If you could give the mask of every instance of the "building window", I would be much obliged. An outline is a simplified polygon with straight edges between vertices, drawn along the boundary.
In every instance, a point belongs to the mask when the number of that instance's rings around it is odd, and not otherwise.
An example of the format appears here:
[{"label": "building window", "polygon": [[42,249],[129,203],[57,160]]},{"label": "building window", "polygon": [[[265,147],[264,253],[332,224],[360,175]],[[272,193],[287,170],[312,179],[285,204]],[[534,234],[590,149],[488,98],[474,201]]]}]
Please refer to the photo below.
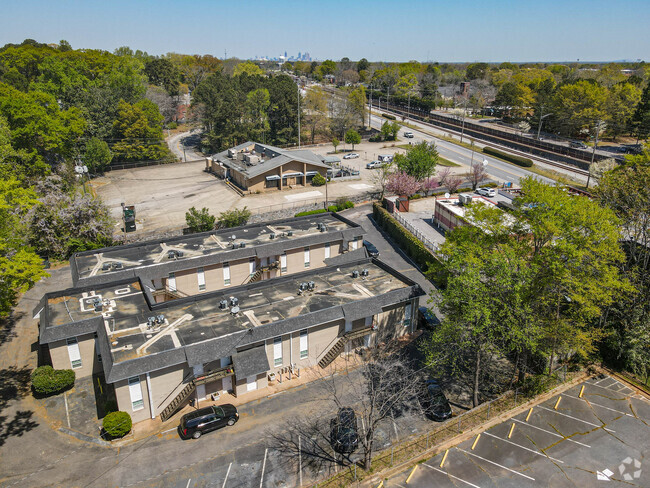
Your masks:
[{"label": "building window", "polygon": [[300,359],[307,359],[308,357],[308,330],[306,329],[301,331],[300,332]]},{"label": "building window", "polygon": [[282,366],[283,361],[282,358],[282,337],[275,337],[274,340],[274,367],[277,367]]},{"label": "building window", "polygon": [[249,261],[249,276],[251,276],[251,277],[255,274],[256,268],[256,262],[255,258],[250,258]]},{"label": "building window", "polygon": [[174,272],[170,272],[168,278],[168,287],[170,291],[177,291],[175,274]]},{"label": "building window", "polygon": [[324,251],[325,255],[324,257],[327,259],[328,258],[330,258],[330,243],[325,243]]},{"label": "building window", "polygon": [[361,237],[356,237],[350,242],[351,246],[351,250],[356,250],[358,247],[358,242],[363,238]]},{"label": "building window", "polygon": [[226,262],[222,264],[223,270],[224,286],[227,286],[231,284],[229,263]]},{"label": "building window", "polygon": [[197,269],[198,287],[198,291],[202,291],[206,290],[206,286],[204,269],[205,268],[201,267]]},{"label": "building window", "polygon": [[411,304],[410,304],[405,307],[403,326],[404,324],[404,327],[409,327],[411,323]]},{"label": "building window", "polygon": [[132,411],[140,410],[140,409],[144,408],[144,404],[142,394],[140,378],[139,376],[128,378],[128,383],[130,395],[132,406]]},{"label": "building window", "polygon": [[280,257],[281,269],[281,273],[286,273],[287,271],[287,256],[285,251]]},{"label": "building window", "polygon": [[310,266],[310,251],[309,247],[305,247],[304,250],[304,266],[305,268],[309,268]]},{"label": "building window", "polygon": [[82,361],[79,348],[78,342],[76,337],[66,339],[69,357],[71,364],[72,369],[77,369],[82,367]]}]

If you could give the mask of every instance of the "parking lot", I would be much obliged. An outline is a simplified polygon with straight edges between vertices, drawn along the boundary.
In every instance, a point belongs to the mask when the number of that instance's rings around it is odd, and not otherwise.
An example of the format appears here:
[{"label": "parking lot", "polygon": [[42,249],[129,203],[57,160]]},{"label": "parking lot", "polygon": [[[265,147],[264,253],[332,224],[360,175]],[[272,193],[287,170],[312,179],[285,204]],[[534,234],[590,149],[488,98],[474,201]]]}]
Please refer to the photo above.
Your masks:
[{"label": "parking lot", "polygon": [[392,477],[384,483],[385,487],[536,487],[541,486],[564,487],[619,486],[650,487],[650,466],[645,465],[650,446],[650,402],[610,376],[591,379],[520,414],[462,443],[423,462],[413,472],[411,468]]}]

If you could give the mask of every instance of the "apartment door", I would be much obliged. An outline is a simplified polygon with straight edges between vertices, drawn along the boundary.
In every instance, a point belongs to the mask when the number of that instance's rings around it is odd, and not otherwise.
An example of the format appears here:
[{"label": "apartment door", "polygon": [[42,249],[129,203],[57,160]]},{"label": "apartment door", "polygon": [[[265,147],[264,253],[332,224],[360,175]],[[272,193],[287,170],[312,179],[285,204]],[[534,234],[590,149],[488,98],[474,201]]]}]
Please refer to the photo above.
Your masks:
[{"label": "apartment door", "polygon": [[232,386],[232,378],[231,376],[227,376],[222,379],[222,391],[223,393],[227,393],[233,389]]},{"label": "apartment door", "polygon": [[247,377],[247,390],[248,392],[253,391],[257,389],[257,376],[249,376],[251,377]]}]

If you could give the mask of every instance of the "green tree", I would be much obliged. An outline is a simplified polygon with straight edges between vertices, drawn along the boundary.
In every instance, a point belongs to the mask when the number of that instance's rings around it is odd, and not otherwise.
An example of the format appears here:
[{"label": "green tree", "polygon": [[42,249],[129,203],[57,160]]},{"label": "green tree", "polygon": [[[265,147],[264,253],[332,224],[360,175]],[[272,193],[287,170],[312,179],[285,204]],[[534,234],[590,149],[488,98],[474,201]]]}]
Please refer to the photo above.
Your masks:
[{"label": "green tree", "polygon": [[264,135],[269,131],[270,127],[268,119],[268,111],[270,104],[270,98],[269,91],[265,88],[259,88],[248,93],[245,106],[249,119],[249,123],[251,127],[250,135],[250,139],[254,140],[265,139]]},{"label": "green tree", "polygon": [[552,110],[553,114],[551,122],[561,133],[569,135],[577,135],[580,130],[592,127],[595,120],[608,121],[609,117],[607,111],[608,90],[593,82],[582,80],[575,83],[560,86],[556,92],[553,102]]},{"label": "green tree", "polygon": [[361,58],[357,63],[357,70],[360,74],[361,71],[368,70],[370,66],[370,64],[366,58]]},{"label": "green tree", "polygon": [[144,67],[144,71],[148,78],[150,83],[154,85],[163,87],[170,95],[178,95],[181,75],[180,71],[170,60],[163,58],[159,58],[157,59],[153,59],[146,63]]},{"label": "green tree", "polygon": [[385,141],[395,140],[399,131],[400,125],[394,122],[385,121],[382,125],[381,130],[382,136]]},{"label": "green tree", "polygon": [[340,142],[337,138],[333,138],[332,140],[332,144],[334,148],[334,152],[336,153],[337,151],[337,147],[340,143]]},{"label": "green tree", "polygon": [[481,79],[485,78],[488,72],[489,67],[487,63],[473,63],[468,65],[466,69],[466,75],[468,80],[472,80]]},{"label": "green tree", "polygon": [[218,227],[221,228],[228,228],[240,226],[245,225],[251,217],[251,211],[245,207],[241,209],[235,209],[223,212],[220,213],[217,219]]},{"label": "green tree", "polygon": [[500,88],[495,98],[495,105],[499,107],[504,111],[515,117],[522,117],[528,114],[532,106],[534,100],[532,91],[526,86],[520,83],[514,82],[505,82]]},{"label": "green tree", "polygon": [[641,99],[642,92],[640,88],[629,83],[620,83],[613,86],[610,90],[606,107],[609,116],[608,127],[608,132],[616,138],[629,128],[629,124]]},{"label": "green tree", "polygon": [[329,75],[333,75],[336,71],[337,67],[335,62],[331,60],[326,60],[319,66],[319,70],[322,76]]},{"label": "green tree", "polygon": [[327,97],[324,91],[319,87],[313,87],[307,91],[304,104],[306,113],[304,118],[308,128],[309,126],[311,142],[314,145],[316,134],[320,132],[324,132],[327,126]]},{"label": "green tree", "polygon": [[118,116],[113,125],[113,136],[120,140],[113,145],[114,158],[119,161],[154,160],[159,160],[169,155],[169,151],[163,140],[162,126],[164,120],[156,104],[146,99],[132,105],[122,100],[118,106]]},{"label": "green tree", "polygon": [[641,98],[632,117],[631,124],[638,139],[644,138],[645,140],[650,134],[650,83],[648,83],[642,93]]},{"label": "green tree", "polygon": [[199,212],[195,207],[191,207],[185,215],[186,224],[192,233],[205,232],[215,229],[216,217],[209,214],[208,208],[204,207]]},{"label": "green tree", "polygon": [[366,101],[366,95],[364,86],[360,86],[350,91],[348,98],[348,103],[355,117],[356,117],[360,127],[365,127]]},{"label": "green tree", "polygon": [[405,154],[396,154],[394,158],[394,162],[398,169],[405,172],[419,181],[421,181],[433,175],[438,161],[438,153],[434,144],[430,144],[425,141],[423,141],[410,147]]},{"label": "green tree", "polygon": [[355,144],[359,144],[361,141],[361,137],[359,133],[355,130],[351,129],[346,132],[345,136],[345,140],[346,144],[351,144],[352,146],[352,150],[354,150],[354,146]]},{"label": "green tree", "polygon": [[251,61],[246,61],[238,64],[234,69],[233,76],[239,76],[245,73],[250,76],[254,76],[258,75],[260,76],[264,75],[264,71],[257,65]]},{"label": "green tree", "polygon": [[109,165],[112,159],[112,154],[107,143],[96,138],[91,138],[86,144],[86,145],[83,157],[83,161],[88,168],[90,173],[94,174],[103,172]]}]

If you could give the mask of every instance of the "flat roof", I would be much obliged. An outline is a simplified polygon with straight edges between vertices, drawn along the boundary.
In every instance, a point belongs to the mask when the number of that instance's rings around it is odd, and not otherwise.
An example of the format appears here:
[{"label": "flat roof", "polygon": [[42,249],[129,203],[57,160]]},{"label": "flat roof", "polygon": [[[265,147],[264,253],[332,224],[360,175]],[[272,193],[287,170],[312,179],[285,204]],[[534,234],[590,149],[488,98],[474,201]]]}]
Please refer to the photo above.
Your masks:
[{"label": "flat roof", "polygon": [[[216,352],[218,348],[211,348],[209,354],[217,354],[212,359],[233,354],[236,347],[300,329],[343,318],[354,320],[381,312],[382,306],[398,303],[423,293],[415,283],[378,261],[367,259],[328,267],[186,298],[150,305],[142,288],[142,282],[138,280],[109,284],[92,289],[84,288],[71,289],[44,297],[45,314],[41,321],[41,339],[54,333],[58,339],[65,336],[64,329],[72,330],[71,336],[77,335],[80,324],[94,324],[98,334],[106,338],[110,349],[110,363],[114,365],[185,348],[188,362],[192,359],[188,348],[228,337],[241,337],[234,342],[228,342],[228,354]],[[314,290],[298,293],[300,283],[314,282]],[[162,320],[153,325],[148,325],[148,317],[164,316]],[[354,278],[352,273],[368,269],[368,275]],[[231,308],[231,297],[236,297],[238,309]],[[130,368],[122,376],[136,374],[137,369]],[[222,300],[229,301],[226,309],[219,308]],[[97,300],[102,304],[101,310],[96,311],[94,305]]]},{"label": "flat roof", "polygon": [[[271,246],[270,252],[280,253],[286,249],[291,249],[291,241],[300,240],[297,246],[312,244],[306,238],[310,236],[319,240],[348,229],[357,229],[357,233],[362,232],[359,225],[333,213],[323,213],[309,216],[287,219],[164,239],[153,240],[134,244],[117,246],[78,253],[72,256],[71,263],[74,284],[107,282],[127,276],[135,277],[133,273],[124,273],[133,270],[164,265],[175,271],[258,255],[255,249],[261,246]],[[318,226],[325,223],[326,229],[323,233]],[[169,251],[179,251],[171,257]],[[275,238],[271,239],[271,234],[275,234]]]}]

